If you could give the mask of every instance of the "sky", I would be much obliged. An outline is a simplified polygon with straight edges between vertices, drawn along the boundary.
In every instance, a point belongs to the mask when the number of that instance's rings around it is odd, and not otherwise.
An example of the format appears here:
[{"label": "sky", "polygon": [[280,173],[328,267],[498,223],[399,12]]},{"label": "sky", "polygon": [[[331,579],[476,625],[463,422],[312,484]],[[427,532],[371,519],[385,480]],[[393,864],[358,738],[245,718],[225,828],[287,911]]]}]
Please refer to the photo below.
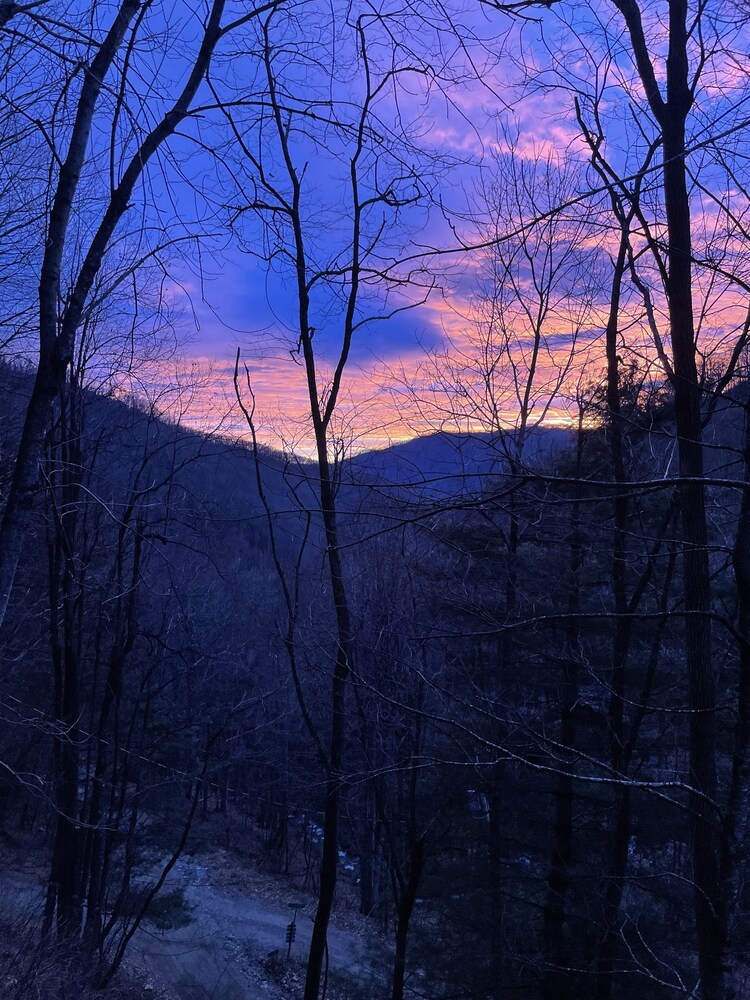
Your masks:
[{"label": "sky", "polygon": [[[442,28],[430,31],[418,50],[392,52],[377,25],[369,31],[369,67],[376,84],[393,58],[422,69],[404,73],[374,101],[368,124],[379,137],[367,142],[358,162],[365,197],[401,174],[397,194],[407,201],[416,187],[415,202],[396,212],[378,205],[367,222],[368,232],[379,234],[378,266],[407,271],[393,262],[405,257],[418,266],[417,286],[383,295],[383,282],[370,281],[360,299],[359,318],[378,317],[355,333],[334,431],[357,450],[477,421],[479,412],[454,406],[448,368],[457,384],[476,375],[470,355],[482,339],[482,298],[492,294],[494,255],[467,252],[459,247],[485,239],[571,194],[580,181],[565,164],[576,144],[576,128],[569,115],[569,94],[556,91],[521,95],[530,52],[541,44],[539,26],[495,14],[488,18],[466,7],[463,51]],[[216,255],[202,254],[202,274],[184,267],[172,287],[173,307],[187,336],[180,363],[181,379],[198,383],[180,419],[196,426],[243,434],[246,422],[234,399],[233,370],[238,348],[255,396],[258,436],[277,446],[309,451],[309,408],[304,369],[295,350],[296,295],[294,277],[279,251],[290,230],[269,234],[258,214],[246,209],[236,218],[236,240],[227,241]],[[277,30],[288,50],[275,67],[294,121],[290,151],[302,179],[302,212],[312,271],[348,260],[352,203],[347,185],[354,142],[351,134],[364,100],[362,59],[357,60],[353,33],[339,20],[326,44],[335,68],[323,70],[311,54],[305,32],[282,18]],[[233,119],[256,160],[232,165],[238,204],[258,189],[259,163],[269,164],[276,190],[287,190],[277,141],[267,119],[238,111]],[[547,351],[547,374],[537,382],[557,386],[574,340],[589,347],[599,336],[576,311],[570,276],[554,278],[566,303],[547,318],[543,336],[555,341],[556,351]],[[345,284],[317,285],[312,294],[320,381],[323,388],[339,350]],[[230,99],[260,93],[266,82],[248,59],[227,90]],[[346,128],[310,122],[302,113],[326,99]],[[522,253],[509,263],[519,274],[514,296],[536,298],[527,288],[529,266]],[[550,190],[509,198],[501,185],[540,182]],[[548,420],[567,421],[574,388],[545,414]],[[442,81],[430,80],[424,68],[450,46]],[[500,401],[505,423],[513,423],[518,402],[514,393]],[[507,303],[523,343],[525,309]],[[556,238],[577,225],[576,211],[557,227]],[[574,278],[582,287],[587,266],[577,259]],[[527,165],[513,172],[510,160]],[[317,30],[331,31],[322,20]]]},{"label": "sky", "polygon": [[[232,378],[238,350],[244,406],[254,400],[256,429],[264,443],[310,454],[309,398],[299,352],[294,237],[284,210],[292,195],[285,154],[298,178],[319,394],[325,397],[340,350],[352,248],[352,164],[356,163],[363,261],[354,335],[332,428],[333,437],[355,451],[445,429],[479,430],[534,422],[571,423],[603,374],[603,344],[617,231],[580,126],[601,130],[602,150],[620,177],[638,172],[655,134],[619,15],[610,0],[564,1],[514,17],[467,0],[433,2],[287,0],[269,22],[272,76],[289,149],[281,148],[257,22],[224,39],[193,116],[144,182],[141,202],[111,253],[115,273],[152,238],[167,243],[165,269],[146,268],[137,319],[154,346],[135,372],[124,363],[120,390],[149,395],[186,424],[227,434],[248,434]],[[750,271],[747,177],[750,95],[745,66],[750,37],[744,20],[716,0],[702,9],[707,56],[691,120],[696,306],[707,365],[717,344],[725,356],[744,322]],[[146,47],[132,52],[133,120],[156,120],[182,80],[196,33],[187,4],[154,5]],[[653,331],[669,344],[658,271],[641,232],[631,237],[641,289],[629,284],[621,308],[622,350],[657,380]],[[113,91],[92,141],[92,171],[100,171],[113,133],[124,164],[135,139]],[[658,151],[644,183],[642,206],[656,243],[663,238]],[[661,81],[666,2],[643,5],[645,27]],[[112,306],[106,329],[119,329],[131,308]],[[84,183],[79,225],[85,229],[93,197]],[[248,9],[237,0],[227,17]],[[160,48],[168,28],[171,48]]]}]

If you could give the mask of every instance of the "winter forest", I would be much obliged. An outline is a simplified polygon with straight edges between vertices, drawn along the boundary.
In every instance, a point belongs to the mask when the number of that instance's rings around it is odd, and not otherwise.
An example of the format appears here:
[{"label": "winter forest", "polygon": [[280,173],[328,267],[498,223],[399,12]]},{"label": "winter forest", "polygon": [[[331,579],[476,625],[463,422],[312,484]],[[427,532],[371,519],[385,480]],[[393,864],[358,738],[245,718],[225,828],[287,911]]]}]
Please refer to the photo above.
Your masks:
[{"label": "winter forest", "polygon": [[750,991],[750,9],[736,0],[13,0],[0,1],[0,996],[15,1000],[255,1000],[742,1000]]}]

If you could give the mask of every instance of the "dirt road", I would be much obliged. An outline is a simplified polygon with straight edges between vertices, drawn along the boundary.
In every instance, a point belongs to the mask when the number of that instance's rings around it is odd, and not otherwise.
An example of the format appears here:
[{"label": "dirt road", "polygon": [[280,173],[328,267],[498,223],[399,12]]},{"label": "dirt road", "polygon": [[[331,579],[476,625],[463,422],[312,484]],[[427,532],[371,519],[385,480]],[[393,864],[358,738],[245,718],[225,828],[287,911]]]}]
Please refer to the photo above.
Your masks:
[{"label": "dirt road", "polygon": [[[286,957],[285,933],[292,916],[292,909],[279,909],[239,893],[212,885],[211,869],[192,859],[182,858],[171,874],[167,888],[182,887],[191,910],[191,923],[186,927],[160,932],[145,926],[131,943],[131,956],[141,964],[154,968],[161,980],[185,1000],[255,1000],[259,997],[280,998],[288,996],[281,993],[271,977],[264,975],[261,963],[274,950]],[[331,969],[347,972],[359,979],[373,974],[367,953],[367,944],[360,935],[331,928],[329,932],[329,960]],[[303,960],[309,947],[312,924],[311,918],[300,915],[297,920],[297,936],[292,948],[292,956]]]},{"label": "dirt road", "polygon": [[[144,986],[144,998],[148,997],[155,981],[180,1000],[291,1000],[298,990],[283,987],[266,965],[270,953],[277,952],[276,963],[281,972],[286,971],[286,929],[294,912],[242,890],[221,885],[225,871],[211,871],[215,858],[183,858],[177,862],[165,886],[165,892],[181,887],[190,910],[189,925],[160,932],[146,920],[129,945],[126,964]],[[0,916],[27,917],[31,926],[38,926],[43,902],[42,880],[39,871],[19,865],[1,873]],[[347,973],[359,980],[378,976],[370,964],[377,948],[361,934],[329,928],[329,961],[332,972]],[[311,917],[299,914],[291,959],[304,962],[309,946],[312,927]]]}]

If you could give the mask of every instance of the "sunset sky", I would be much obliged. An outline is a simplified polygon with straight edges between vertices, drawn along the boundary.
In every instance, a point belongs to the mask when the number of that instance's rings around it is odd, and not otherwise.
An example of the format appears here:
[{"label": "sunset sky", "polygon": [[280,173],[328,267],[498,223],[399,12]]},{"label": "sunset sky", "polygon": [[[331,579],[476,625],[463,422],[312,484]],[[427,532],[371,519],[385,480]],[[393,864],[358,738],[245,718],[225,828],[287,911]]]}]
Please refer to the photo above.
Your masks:
[{"label": "sunset sky", "polygon": [[[572,253],[550,284],[551,307],[542,324],[543,349],[535,377],[535,415],[557,423],[571,419],[576,393],[601,375],[601,339],[609,293],[607,259],[615,241],[604,195],[580,201],[563,212],[554,230],[535,235],[497,271],[491,251],[434,255],[430,251],[478,243],[519,229],[523,222],[598,186],[573,108],[576,94],[585,110],[597,95],[606,130],[606,153],[622,176],[639,168],[646,144],[654,135],[616,10],[607,2],[597,6],[543,10],[531,21],[514,21],[496,12],[472,16],[471,30],[478,38],[453,55],[457,79],[473,59],[482,79],[429,90],[417,75],[399,95],[398,114],[412,117],[412,140],[426,163],[437,155],[445,161],[432,179],[432,205],[403,212],[396,255],[419,256],[435,269],[435,288],[425,302],[357,332],[348,364],[336,427],[353,448],[362,449],[457,425],[482,425],[481,406],[462,403],[456,386],[476,367],[477,349],[488,327],[485,300],[514,273],[516,286],[503,303],[503,329],[513,331],[517,383],[525,379],[535,281],[527,251],[532,250],[541,272],[545,245],[551,246],[551,268],[566,246]],[[295,297],[291,276],[269,271],[255,254],[263,238],[259,225],[243,213],[239,246],[227,240],[221,252],[203,257],[203,279],[184,269],[171,290],[179,330],[188,337],[180,366],[182,383],[195,385],[181,400],[184,422],[229,433],[243,433],[246,425],[233,400],[232,372],[237,348],[248,367],[257,404],[258,431],[264,441],[309,451],[308,408],[304,372],[294,352]],[[336,224],[346,151],[297,136],[293,150],[311,207],[307,220],[318,257],[335,255],[344,237]],[[694,118],[695,142],[703,142],[710,128],[729,126],[748,112],[746,78],[729,59],[708,63]],[[697,272],[696,289],[705,294],[702,333],[706,344],[732,337],[745,316],[744,296]],[[696,233],[697,256],[709,240],[725,261],[739,256],[724,234],[724,214],[705,192],[695,189],[701,220]],[[316,340],[321,378],[336,358],[341,314],[330,298],[318,303],[320,319]],[[641,301],[631,295],[624,307],[622,330],[647,365],[654,359]],[[731,193],[701,148],[693,160],[702,170],[703,183],[734,199],[734,208],[743,218],[748,206],[742,190]],[[511,425],[518,411],[518,393],[508,373],[500,390],[501,419]],[[320,84],[302,70],[293,82],[305,96]],[[659,176],[655,170],[646,186],[646,203],[657,203]],[[656,7],[649,28],[658,42],[661,31]],[[643,273],[656,290],[658,281],[644,256]],[[656,316],[662,336],[668,336],[656,293]],[[730,42],[739,52],[747,39],[736,33]],[[259,85],[237,73],[237,87]],[[350,98],[343,88],[333,96],[344,102]]]}]

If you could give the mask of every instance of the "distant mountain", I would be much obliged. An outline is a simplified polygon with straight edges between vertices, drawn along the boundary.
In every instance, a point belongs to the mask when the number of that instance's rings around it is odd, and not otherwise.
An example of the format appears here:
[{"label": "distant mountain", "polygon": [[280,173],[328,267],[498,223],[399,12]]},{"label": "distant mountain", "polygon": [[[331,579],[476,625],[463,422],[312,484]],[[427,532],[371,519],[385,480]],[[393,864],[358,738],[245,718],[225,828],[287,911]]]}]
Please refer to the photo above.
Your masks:
[{"label": "distant mountain", "polygon": [[[505,471],[508,461],[503,441],[497,434],[465,434],[440,432],[396,444],[381,450],[365,452],[355,456],[347,463],[344,479],[353,487],[374,488],[401,496],[407,493],[426,499],[437,499],[465,492],[475,492],[486,486],[487,477]],[[547,463],[573,442],[572,430],[556,428],[536,428],[528,434],[524,447],[524,464],[531,469]]]},{"label": "distant mountain", "polygon": [[[190,533],[204,533],[207,539],[206,550],[213,538],[251,533],[255,545],[265,544],[264,509],[259,496],[254,459],[246,443],[210,435],[179,425],[139,402],[85,390],[83,396],[83,456],[89,472],[87,487],[93,497],[113,511],[126,502],[132,490],[142,489],[152,494],[155,508],[168,506],[173,513],[170,534],[183,544]],[[265,498],[271,510],[284,525],[284,538],[296,536],[300,523],[299,501],[315,506],[306,481],[306,466],[290,469],[283,455],[263,447],[259,451]],[[0,510],[4,485],[10,477],[26,406],[33,386],[34,369],[9,364],[0,359]],[[289,481],[297,487],[297,499],[290,498]],[[39,501],[41,505],[43,492],[40,480]]]},{"label": "distant mountain", "polygon": [[[177,447],[183,472],[176,479],[192,493],[197,505],[207,504],[215,509],[231,506],[235,517],[243,507],[246,516],[258,515],[261,508],[252,458],[245,443],[203,434],[159,418],[136,403],[87,392],[86,436],[92,441],[103,433],[109,441],[106,458],[110,477],[118,481],[144,451],[171,443]],[[429,501],[486,488],[487,477],[502,472],[508,465],[502,438],[496,434],[465,434],[440,432],[359,454],[346,461],[342,470],[343,487],[361,496],[373,489],[383,496]],[[300,500],[317,505],[309,490],[314,489],[315,468],[304,461],[290,465],[282,455],[264,447],[261,451],[262,474],[267,502],[277,515],[297,507]],[[33,368],[12,366],[0,360],[0,393],[2,399],[0,429],[0,473],[4,462],[7,476],[33,381]],[[529,433],[524,448],[525,462],[532,468],[548,461],[572,442],[571,431],[553,428],[537,428]],[[300,491],[296,501],[290,500],[289,483]]]}]

